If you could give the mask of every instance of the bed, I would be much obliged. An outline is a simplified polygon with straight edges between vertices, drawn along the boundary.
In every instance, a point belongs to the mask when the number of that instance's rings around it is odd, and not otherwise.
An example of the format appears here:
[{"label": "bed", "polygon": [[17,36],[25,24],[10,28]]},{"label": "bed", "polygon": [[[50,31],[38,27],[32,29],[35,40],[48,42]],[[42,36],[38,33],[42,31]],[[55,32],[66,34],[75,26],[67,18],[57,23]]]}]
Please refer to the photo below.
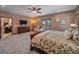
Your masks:
[{"label": "bed", "polygon": [[73,54],[71,53],[75,54],[78,54],[79,52],[79,44],[72,40],[73,39],[67,40],[64,38],[64,32],[63,31],[59,31],[47,30],[47,31],[40,33],[34,36],[32,40],[32,48],[35,48],[33,47],[40,49],[40,50],[46,52],[44,53],[53,54]]}]

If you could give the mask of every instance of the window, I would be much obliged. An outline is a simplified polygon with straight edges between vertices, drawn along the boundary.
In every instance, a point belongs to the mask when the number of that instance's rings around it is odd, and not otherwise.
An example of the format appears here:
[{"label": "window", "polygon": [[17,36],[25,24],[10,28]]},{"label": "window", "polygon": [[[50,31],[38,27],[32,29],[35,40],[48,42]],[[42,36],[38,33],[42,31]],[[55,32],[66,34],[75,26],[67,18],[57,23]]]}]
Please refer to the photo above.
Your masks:
[{"label": "window", "polygon": [[47,30],[51,29],[51,19],[43,19],[42,21],[42,25],[45,30]]}]

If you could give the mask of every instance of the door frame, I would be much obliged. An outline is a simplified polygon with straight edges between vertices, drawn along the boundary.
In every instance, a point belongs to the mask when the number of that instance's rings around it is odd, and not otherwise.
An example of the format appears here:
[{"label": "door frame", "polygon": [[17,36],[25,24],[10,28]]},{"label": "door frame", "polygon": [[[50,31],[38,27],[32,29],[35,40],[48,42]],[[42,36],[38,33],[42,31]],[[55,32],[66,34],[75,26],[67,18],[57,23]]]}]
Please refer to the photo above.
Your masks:
[{"label": "door frame", "polygon": [[79,20],[79,15],[76,15],[75,22],[77,24],[77,28],[79,31],[79,22],[78,24]]},{"label": "door frame", "polygon": [[2,38],[1,35],[1,29],[2,31],[1,24],[1,18],[11,18],[12,20],[12,36],[13,34],[13,17],[1,16],[0,17],[0,38]]}]

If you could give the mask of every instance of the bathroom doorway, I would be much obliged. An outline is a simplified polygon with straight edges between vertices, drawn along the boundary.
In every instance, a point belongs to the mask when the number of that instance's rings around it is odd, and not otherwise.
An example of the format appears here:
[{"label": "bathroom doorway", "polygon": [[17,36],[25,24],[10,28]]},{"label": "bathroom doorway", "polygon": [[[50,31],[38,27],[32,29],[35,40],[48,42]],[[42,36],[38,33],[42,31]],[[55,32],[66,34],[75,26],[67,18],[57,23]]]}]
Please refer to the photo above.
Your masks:
[{"label": "bathroom doorway", "polygon": [[0,30],[1,34],[1,38],[3,38],[10,37],[12,34],[12,18],[8,17],[1,17],[1,23],[0,21],[1,25],[0,28],[1,26],[1,32]]}]

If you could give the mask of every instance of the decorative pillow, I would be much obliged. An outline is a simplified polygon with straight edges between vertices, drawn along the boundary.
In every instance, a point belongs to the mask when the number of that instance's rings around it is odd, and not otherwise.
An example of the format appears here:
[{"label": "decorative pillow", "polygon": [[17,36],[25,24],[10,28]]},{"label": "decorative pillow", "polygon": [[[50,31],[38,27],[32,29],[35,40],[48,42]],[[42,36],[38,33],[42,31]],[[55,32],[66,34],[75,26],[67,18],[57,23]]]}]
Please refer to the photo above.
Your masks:
[{"label": "decorative pillow", "polygon": [[71,32],[67,30],[65,30],[64,35],[65,39],[70,39],[68,40],[72,39],[73,35],[72,32]]},{"label": "decorative pillow", "polygon": [[79,34],[77,37],[76,35],[74,41],[78,43],[79,43]]},{"label": "decorative pillow", "polygon": [[73,39],[76,43],[78,41],[79,43],[79,31],[77,29],[75,32],[74,30]]}]

